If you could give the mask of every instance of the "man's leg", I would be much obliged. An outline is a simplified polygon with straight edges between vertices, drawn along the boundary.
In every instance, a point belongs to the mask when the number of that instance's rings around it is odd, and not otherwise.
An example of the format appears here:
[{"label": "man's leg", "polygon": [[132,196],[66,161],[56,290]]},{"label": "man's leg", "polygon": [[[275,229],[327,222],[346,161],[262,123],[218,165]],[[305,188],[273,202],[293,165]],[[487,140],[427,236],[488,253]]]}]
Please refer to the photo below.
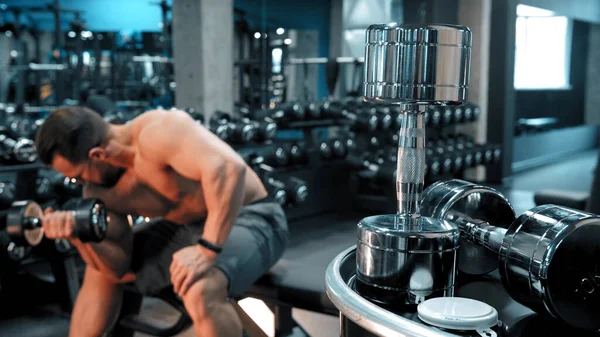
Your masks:
[{"label": "man's leg", "polygon": [[185,307],[193,322],[196,335],[206,337],[242,337],[242,323],[232,303],[227,301],[228,291],[228,280],[224,273],[219,269],[213,268],[206,276],[191,286],[183,299]]},{"label": "man's leg", "polygon": [[116,282],[108,278],[92,268],[87,267],[85,273],[83,284],[77,297],[71,318],[70,337],[89,337],[104,336],[114,325],[119,313],[122,301],[123,291],[123,285]]}]

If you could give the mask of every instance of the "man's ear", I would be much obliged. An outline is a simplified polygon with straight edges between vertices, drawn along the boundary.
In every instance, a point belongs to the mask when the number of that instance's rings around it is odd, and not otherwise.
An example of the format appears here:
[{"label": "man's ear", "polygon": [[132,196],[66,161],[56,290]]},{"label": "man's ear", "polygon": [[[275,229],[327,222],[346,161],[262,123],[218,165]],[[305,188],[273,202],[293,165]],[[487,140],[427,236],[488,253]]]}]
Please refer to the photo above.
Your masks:
[{"label": "man's ear", "polygon": [[88,156],[90,159],[105,160],[107,156],[106,151],[102,148],[98,147],[94,147],[88,152]]}]

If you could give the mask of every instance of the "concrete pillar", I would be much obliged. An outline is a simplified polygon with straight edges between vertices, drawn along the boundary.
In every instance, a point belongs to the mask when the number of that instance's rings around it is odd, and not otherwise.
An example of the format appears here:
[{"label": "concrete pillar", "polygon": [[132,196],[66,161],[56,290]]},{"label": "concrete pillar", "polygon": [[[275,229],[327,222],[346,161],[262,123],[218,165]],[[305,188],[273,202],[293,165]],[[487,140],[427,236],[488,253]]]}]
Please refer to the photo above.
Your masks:
[{"label": "concrete pillar", "polygon": [[[460,0],[458,9],[458,23],[470,28],[472,32],[471,68],[468,101],[477,105],[481,108],[481,113],[477,122],[458,126],[457,131],[472,135],[477,143],[485,143],[487,140],[487,128],[489,72],[489,51],[491,16],[491,0]],[[485,180],[485,170],[482,166],[478,168],[466,171],[466,175],[469,180]]]},{"label": "concrete pillar", "polygon": [[173,2],[172,12],[173,18],[173,44],[174,66],[176,86],[176,106],[182,108],[190,107],[203,112],[208,119],[217,110],[233,112],[233,93],[235,89],[233,83],[233,0],[178,0]]},{"label": "concrete pillar", "polygon": [[600,42],[600,24],[590,24],[589,36],[588,53],[585,91],[585,124],[591,124],[600,125]]}]

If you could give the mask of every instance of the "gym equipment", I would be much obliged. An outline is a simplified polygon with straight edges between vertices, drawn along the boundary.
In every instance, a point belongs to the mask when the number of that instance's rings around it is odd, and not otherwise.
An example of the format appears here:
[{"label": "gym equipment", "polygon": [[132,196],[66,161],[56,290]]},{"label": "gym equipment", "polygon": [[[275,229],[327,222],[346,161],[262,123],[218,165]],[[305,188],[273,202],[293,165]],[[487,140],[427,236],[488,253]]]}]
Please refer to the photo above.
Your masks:
[{"label": "gym equipment", "polygon": [[220,139],[226,142],[229,138],[230,130],[227,124],[222,123],[221,121],[217,121],[213,119],[211,119],[209,123],[209,130],[213,133]]},{"label": "gym equipment", "polygon": [[308,115],[310,119],[320,119],[322,116],[322,110],[321,106],[318,102],[310,101],[312,102],[308,102],[305,106],[306,111],[306,115]]},{"label": "gym equipment", "polygon": [[254,140],[259,141],[264,141],[274,139],[278,131],[278,127],[274,120],[268,117],[263,117],[262,119],[256,120],[244,119],[247,124],[253,124],[255,131],[255,135]]},{"label": "gym equipment", "polygon": [[388,184],[395,181],[397,173],[396,166],[390,163],[386,164],[379,164],[370,159],[370,154],[364,154],[350,153],[345,159],[349,166],[360,171],[358,176],[380,183]]},{"label": "gym equipment", "polygon": [[261,149],[260,154],[264,159],[264,163],[272,167],[283,167],[287,166],[290,162],[290,157],[289,153],[284,144],[278,145],[280,144],[274,144]]},{"label": "gym equipment", "polygon": [[254,139],[255,135],[255,128],[253,124],[247,120],[235,119],[228,114],[221,111],[217,111],[212,115],[211,119],[216,120],[218,124],[225,124],[228,128],[228,136],[227,140],[233,143],[246,143],[250,142]]},{"label": "gym equipment", "polygon": [[533,208],[516,217],[511,205],[501,193],[492,188],[460,180],[439,181],[425,190],[421,206],[422,213],[452,222],[460,228],[462,238],[468,239],[461,243],[459,262],[460,270],[474,274],[489,272],[498,266],[503,284],[512,298],[539,313],[545,313],[572,326],[582,329],[600,330],[600,246],[597,241],[600,236],[600,216],[556,205],[544,205]]},{"label": "gym equipment", "polygon": [[351,124],[351,128],[357,131],[375,131],[380,123],[377,115],[368,113],[369,112],[357,107],[354,111],[357,112],[352,112],[346,108],[342,102],[338,101],[325,101],[323,104],[323,114],[325,118],[338,119],[344,119],[349,120]]},{"label": "gym equipment", "polygon": [[292,144],[289,149],[290,159],[291,157],[291,162],[295,165],[301,165],[308,164],[308,157],[306,149],[303,143],[295,143],[297,144]]},{"label": "gym equipment", "polygon": [[9,207],[15,200],[16,187],[14,183],[10,182],[6,182],[2,181],[4,182],[0,182],[0,209],[5,209]]},{"label": "gym equipment", "polygon": [[273,176],[275,169],[267,164],[258,163],[254,168],[267,190],[268,194],[273,200],[281,205],[291,205],[303,203],[306,199],[308,195],[308,189],[305,182],[297,178],[293,177],[277,178]]},{"label": "gym equipment", "polygon": [[328,160],[333,158],[333,151],[328,141],[324,141],[320,143],[319,147],[319,151],[321,155],[321,158]]},{"label": "gym equipment", "polygon": [[364,86],[364,99],[368,102],[398,104],[401,110],[402,122],[399,137],[396,188],[398,212],[393,215],[380,215],[363,218],[358,225],[358,240],[356,252],[356,289],[363,296],[373,301],[384,304],[417,304],[433,297],[453,296],[454,290],[455,268],[459,229],[442,219],[420,216],[419,203],[424,184],[426,167],[424,113],[429,105],[460,105],[467,100],[470,60],[471,33],[468,28],[454,25],[399,25],[394,23],[385,25],[372,25],[367,29]]},{"label": "gym equipment", "polygon": [[282,179],[282,183],[284,184],[287,197],[287,203],[296,204],[302,203],[307,200],[308,194],[308,189],[305,182],[295,177],[291,176],[286,178]]},{"label": "gym equipment", "polygon": [[387,130],[391,128],[393,122],[390,108],[386,106],[382,106],[384,107],[378,107],[374,108],[376,116],[378,117],[379,123],[378,127],[382,130]]},{"label": "gym equipment", "polygon": [[[28,200],[14,202],[9,209],[5,210],[0,213],[0,227],[7,232],[12,241],[17,245],[38,246],[42,240],[44,235],[42,224],[44,215],[42,209],[36,202]],[[108,220],[104,205],[99,199],[92,198],[90,199],[74,199],[64,205],[63,210],[72,210],[75,224],[74,236],[83,242],[100,242],[105,238],[108,228],[109,218]]]},{"label": "gym equipment", "polygon": [[25,116],[21,115],[21,113],[15,113],[7,116],[5,124],[7,126],[11,136],[15,138],[26,138],[30,136],[33,127],[34,120],[30,119]]},{"label": "gym equipment", "polygon": [[16,140],[10,137],[4,133],[0,133],[0,157],[3,162],[7,164],[22,163],[22,164],[35,162],[38,158],[35,144],[32,140],[25,138],[19,138]]}]

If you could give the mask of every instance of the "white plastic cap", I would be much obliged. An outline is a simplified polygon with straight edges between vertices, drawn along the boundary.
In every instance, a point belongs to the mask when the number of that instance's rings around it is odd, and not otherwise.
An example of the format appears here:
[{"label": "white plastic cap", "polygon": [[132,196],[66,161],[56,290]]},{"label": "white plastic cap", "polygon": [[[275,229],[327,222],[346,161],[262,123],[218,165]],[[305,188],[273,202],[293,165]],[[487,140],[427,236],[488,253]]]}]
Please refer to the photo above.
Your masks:
[{"label": "white plastic cap", "polygon": [[419,304],[417,308],[418,315],[421,320],[426,323],[437,327],[456,330],[477,330],[488,329],[498,324],[498,314],[496,309],[489,305],[480,301],[466,298],[454,297],[441,297],[427,300]]}]

